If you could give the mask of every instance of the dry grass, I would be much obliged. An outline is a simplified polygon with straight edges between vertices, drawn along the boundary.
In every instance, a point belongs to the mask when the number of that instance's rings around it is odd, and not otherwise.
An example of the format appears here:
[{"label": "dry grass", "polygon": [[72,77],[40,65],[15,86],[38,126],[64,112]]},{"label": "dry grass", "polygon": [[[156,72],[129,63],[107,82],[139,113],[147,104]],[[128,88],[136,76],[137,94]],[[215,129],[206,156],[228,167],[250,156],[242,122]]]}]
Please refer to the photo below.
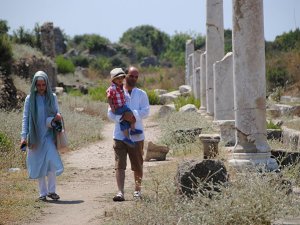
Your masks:
[{"label": "dry grass", "polygon": [[[21,223],[29,219],[33,219],[35,216],[41,214],[38,212],[41,205],[34,201],[37,196],[36,182],[28,181],[25,169],[25,161],[26,155],[19,150],[20,135],[22,119],[22,112],[15,111],[9,112],[0,111],[0,132],[5,134],[9,141],[9,148],[2,149],[0,145],[0,208],[0,225],[7,224]],[[66,97],[61,100],[60,106],[65,122],[70,148],[75,149],[87,144],[101,139],[101,132],[103,125],[103,121],[100,116],[101,108],[98,104],[81,99],[80,100],[70,97]],[[23,168],[21,173],[8,173],[7,170],[13,167]],[[74,111],[74,106],[79,106],[84,107],[85,111],[80,113]],[[76,102],[75,105],[71,102]]]},{"label": "dry grass", "polygon": [[15,173],[11,173],[0,171],[0,191],[1,195],[0,202],[0,225],[9,224],[22,224],[28,220],[28,218],[33,219],[40,214],[41,209],[44,205],[39,202],[34,201],[37,197],[37,188],[36,182],[31,181],[27,179],[27,174],[25,170]]},{"label": "dry grass", "polygon": [[161,119],[160,120],[160,128],[162,131],[162,135],[159,140],[163,144],[167,145],[171,148],[174,155],[179,155],[184,154],[191,153],[193,149],[199,152],[201,147],[201,145],[198,138],[196,136],[196,142],[193,143],[189,142],[178,142],[181,138],[175,135],[174,133],[176,130],[183,129],[202,128],[202,133],[215,133],[213,129],[212,122],[205,119],[198,113],[194,112],[183,113],[179,112],[175,112]]},{"label": "dry grass", "polygon": [[[202,149],[202,145],[191,143],[186,143],[184,147],[176,145],[172,140],[172,132],[174,129],[199,126],[204,128],[203,133],[215,132],[211,123],[206,121],[198,115],[174,113],[161,121],[162,129],[162,139],[171,146],[176,148],[177,154],[173,154],[177,157],[169,163],[158,167],[149,168],[146,174],[146,179],[143,184],[143,193],[144,197],[142,201],[135,202],[131,207],[117,207],[109,223],[110,224],[204,224],[245,225],[249,224],[256,225],[270,224],[277,219],[289,217],[295,217],[300,215],[300,211],[298,206],[300,202],[299,196],[292,194],[287,194],[289,186],[282,185],[282,180],[285,179],[291,180],[294,184],[298,184],[299,180],[299,167],[296,166],[284,169],[280,174],[275,173],[257,172],[247,172],[239,173],[227,163],[228,153],[222,146],[219,146],[220,153],[218,159],[224,161],[226,167],[230,176],[230,183],[225,187],[221,187],[221,192],[216,194],[211,198],[205,197],[199,193],[192,199],[185,198],[177,195],[175,182],[174,178],[176,174],[178,162],[184,159],[202,159],[201,153]],[[275,147],[277,143],[273,143]]]}]

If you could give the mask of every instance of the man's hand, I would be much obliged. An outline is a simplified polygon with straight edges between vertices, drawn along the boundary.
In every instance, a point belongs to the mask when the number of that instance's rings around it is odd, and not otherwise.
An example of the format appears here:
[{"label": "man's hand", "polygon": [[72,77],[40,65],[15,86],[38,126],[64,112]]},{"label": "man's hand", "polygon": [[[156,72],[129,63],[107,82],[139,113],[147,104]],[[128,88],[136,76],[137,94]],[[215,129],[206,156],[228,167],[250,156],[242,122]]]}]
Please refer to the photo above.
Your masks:
[{"label": "man's hand", "polygon": [[136,122],[136,118],[134,116],[131,112],[126,112],[122,115],[121,120],[125,120],[131,123],[135,123]]}]

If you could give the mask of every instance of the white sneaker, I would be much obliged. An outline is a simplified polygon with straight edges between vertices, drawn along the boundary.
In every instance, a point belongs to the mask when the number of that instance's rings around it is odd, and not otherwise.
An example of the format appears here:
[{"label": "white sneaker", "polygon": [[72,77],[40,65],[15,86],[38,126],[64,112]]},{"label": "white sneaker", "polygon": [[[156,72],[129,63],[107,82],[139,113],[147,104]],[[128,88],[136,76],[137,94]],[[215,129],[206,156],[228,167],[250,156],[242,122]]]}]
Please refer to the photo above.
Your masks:
[{"label": "white sneaker", "polygon": [[141,199],[142,198],[141,191],[134,191],[133,196],[134,198]]}]

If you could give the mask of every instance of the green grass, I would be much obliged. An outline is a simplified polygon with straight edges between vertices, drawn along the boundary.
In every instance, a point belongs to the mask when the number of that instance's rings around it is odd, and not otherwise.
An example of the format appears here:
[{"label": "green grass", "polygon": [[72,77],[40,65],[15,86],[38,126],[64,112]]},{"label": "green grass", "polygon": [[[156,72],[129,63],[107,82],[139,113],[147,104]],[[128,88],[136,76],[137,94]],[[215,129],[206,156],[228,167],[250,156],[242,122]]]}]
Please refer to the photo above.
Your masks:
[{"label": "green grass", "polygon": [[179,97],[175,100],[174,101],[175,108],[178,112],[179,110],[182,106],[189,104],[192,104],[196,106],[196,108],[199,108],[200,106],[200,100],[198,100],[192,96],[185,97],[181,96]]},{"label": "green grass", "polygon": [[109,82],[107,81],[101,81],[98,86],[93,88],[89,88],[88,93],[92,100],[95,100],[103,102],[107,102],[106,91],[109,86]]},{"label": "green grass", "polygon": [[69,59],[64,58],[64,56],[60,55],[55,58],[55,63],[56,61],[58,73],[66,74],[69,73],[74,73],[75,71],[75,67],[72,61]]},{"label": "green grass", "polygon": [[280,129],[281,131],[281,127],[275,124],[274,124],[272,120],[268,121],[267,122],[267,129]]},{"label": "green grass", "polygon": [[148,89],[145,90],[148,96],[149,101],[150,105],[159,105],[160,103],[159,97],[155,92],[154,90],[146,90]]}]

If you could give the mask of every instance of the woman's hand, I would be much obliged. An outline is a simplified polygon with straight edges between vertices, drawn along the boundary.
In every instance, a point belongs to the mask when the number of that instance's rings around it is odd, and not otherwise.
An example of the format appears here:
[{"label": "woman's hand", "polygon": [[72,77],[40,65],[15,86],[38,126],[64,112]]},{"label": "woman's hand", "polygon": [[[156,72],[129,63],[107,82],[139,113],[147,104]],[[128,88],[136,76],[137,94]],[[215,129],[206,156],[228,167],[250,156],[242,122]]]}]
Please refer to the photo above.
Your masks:
[{"label": "woman's hand", "polygon": [[56,121],[58,121],[62,119],[62,117],[60,113],[57,113],[53,120]]}]

